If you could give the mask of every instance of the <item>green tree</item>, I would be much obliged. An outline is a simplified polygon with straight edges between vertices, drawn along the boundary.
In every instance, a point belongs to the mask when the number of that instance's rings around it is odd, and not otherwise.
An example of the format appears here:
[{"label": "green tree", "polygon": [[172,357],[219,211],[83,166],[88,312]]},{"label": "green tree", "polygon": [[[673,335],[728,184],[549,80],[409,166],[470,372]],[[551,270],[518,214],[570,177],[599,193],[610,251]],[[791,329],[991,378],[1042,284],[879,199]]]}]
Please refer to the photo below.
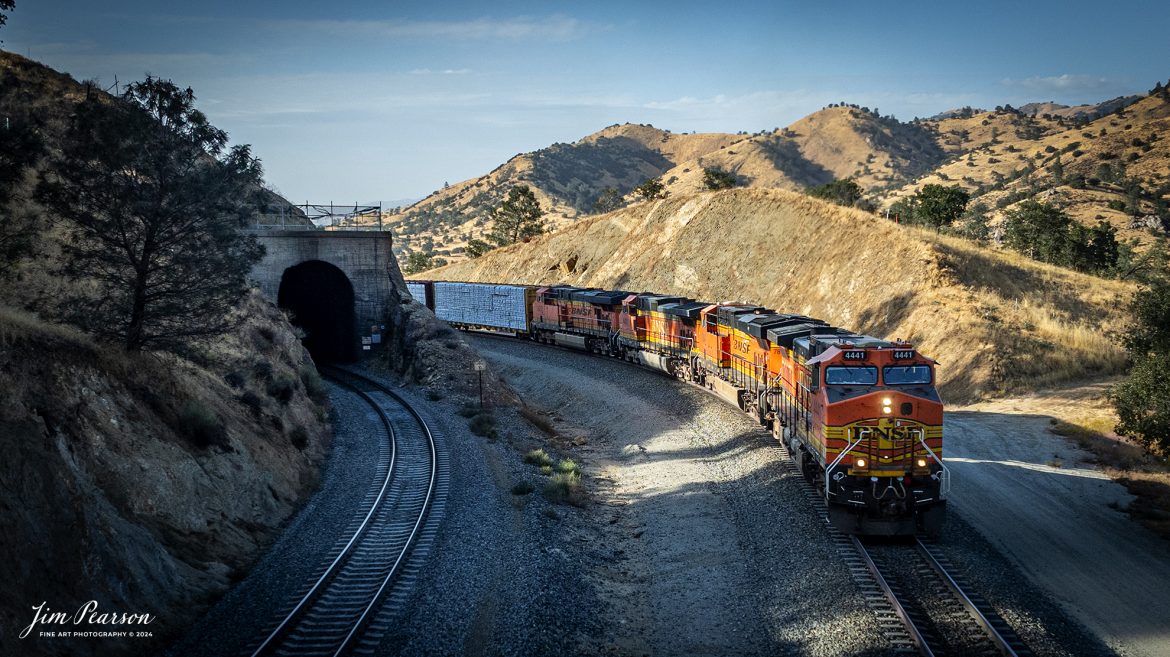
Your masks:
[{"label": "green tree", "polygon": [[703,184],[709,190],[714,190],[729,189],[735,187],[738,183],[738,179],[736,175],[721,168],[717,167],[704,167]]},{"label": "green tree", "polygon": [[0,11],[0,22],[0,26],[3,26],[7,20],[7,14],[4,12],[13,10],[15,6],[15,0],[0,0]]},{"label": "green tree", "polygon": [[1134,323],[1125,340],[1126,347],[1135,359],[1159,353],[1170,353],[1170,283],[1160,282],[1145,288],[1135,296],[1130,308]]},{"label": "green tree", "polygon": [[1064,167],[1058,152],[1054,161],[1049,167],[1049,171],[1052,175],[1056,185],[1062,185],[1064,182]]},{"label": "green tree", "polygon": [[917,201],[914,216],[917,222],[932,226],[937,229],[951,224],[962,215],[970,198],[968,193],[959,186],[945,186],[934,184],[928,184],[916,193]]},{"label": "green tree", "polygon": [[492,210],[491,215],[494,222],[492,229],[487,236],[488,240],[497,247],[510,245],[540,234],[544,232],[543,212],[532,190],[526,185],[519,185],[511,188],[507,196],[501,204]]},{"label": "green tree", "polygon": [[592,204],[592,211],[596,214],[601,214],[613,211],[622,207],[622,196],[618,189],[613,187],[606,187],[596,201]]},{"label": "green tree", "polygon": [[826,200],[847,207],[854,207],[862,200],[863,194],[862,188],[851,178],[838,179],[822,185],[811,187],[806,190],[807,195]]},{"label": "green tree", "polygon": [[246,276],[264,252],[254,237],[242,234],[238,228],[254,220],[261,201],[261,167],[246,145],[227,148],[227,134],[211,125],[194,104],[195,94],[168,81],[148,77],[145,81],[129,85],[119,98],[92,93],[75,108],[62,147],[36,190],[38,201],[63,222],[67,234],[63,244],[64,274],[76,283],[75,289],[92,292],[69,300],[68,308],[77,323],[101,337],[119,341],[127,350],[182,349],[189,341],[218,335],[230,328],[229,315],[247,289]]},{"label": "green tree", "polygon": [[1033,200],[1027,200],[1022,202],[1015,208],[1007,212],[1004,227],[1004,240],[1009,247],[1038,260],[1055,264],[1061,264],[1065,251],[1065,244],[1072,219],[1066,214],[1054,206]]},{"label": "green tree", "polygon": [[432,253],[418,252],[413,252],[407,255],[403,268],[403,273],[409,275],[425,271],[446,265],[446,259],[434,257]]},{"label": "green tree", "polygon": [[660,177],[646,178],[646,180],[632,190],[645,200],[653,200],[661,198],[665,198],[665,187]]},{"label": "green tree", "polygon": [[1146,446],[1162,453],[1170,452],[1170,376],[1166,376],[1170,369],[1170,284],[1160,282],[1140,291],[1135,297],[1131,307],[1134,322],[1125,341],[1130,357],[1135,363],[1127,380],[1111,389],[1110,396],[1119,418],[1117,429],[1119,433],[1133,437]]},{"label": "green tree", "polygon": [[909,196],[900,199],[891,205],[888,213],[890,218],[895,221],[902,224],[911,224],[916,223],[915,213],[917,204],[917,196]]},{"label": "green tree", "polygon": [[481,239],[472,239],[467,244],[464,250],[468,257],[473,259],[480,257],[492,249],[492,245]]},{"label": "green tree", "polygon": [[964,212],[962,225],[960,229],[960,234],[970,239],[981,241],[986,241],[990,236],[990,231],[989,220],[987,214],[990,209],[985,203],[978,202],[971,206]]}]

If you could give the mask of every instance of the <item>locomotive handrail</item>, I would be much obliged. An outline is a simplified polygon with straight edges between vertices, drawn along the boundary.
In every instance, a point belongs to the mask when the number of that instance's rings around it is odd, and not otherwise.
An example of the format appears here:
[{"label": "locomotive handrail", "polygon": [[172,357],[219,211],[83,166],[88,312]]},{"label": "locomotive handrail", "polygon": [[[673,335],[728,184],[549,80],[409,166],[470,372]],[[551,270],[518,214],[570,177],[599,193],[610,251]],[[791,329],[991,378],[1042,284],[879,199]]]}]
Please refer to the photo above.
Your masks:
[{"label": "locomotive handrail", "polygon": [[927,444],[925,440],[925,431],[918,434],[919,441],[929,454],[932,459],[941,466],[939,495],[940,499],[945,498],[948,494],[950,490],[950,471],[946,464],[943,462]]},{"label": "locomotive handrail", "polygon": [[827,467],[825,473],[825,488],[826,500],[830,494],[830,487],[831,475],[837,466],[844,457],[861,443],[863,439],[859,431],[859,436],[857,440],[850,445],[836,457],[832,464]]}]

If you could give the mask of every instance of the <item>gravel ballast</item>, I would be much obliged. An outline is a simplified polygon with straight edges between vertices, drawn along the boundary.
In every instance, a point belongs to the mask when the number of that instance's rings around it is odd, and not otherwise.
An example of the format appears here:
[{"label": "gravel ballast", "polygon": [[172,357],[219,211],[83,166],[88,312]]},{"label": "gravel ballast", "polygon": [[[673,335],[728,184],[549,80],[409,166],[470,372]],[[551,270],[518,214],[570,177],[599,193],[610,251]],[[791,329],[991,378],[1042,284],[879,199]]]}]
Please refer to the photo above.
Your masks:
[{"label": "gravel ballast", "polygon": [[883,653],[888,646],[872,628],[875,621],[830,543],[825,528],[802,495],[795,477],[784,468],[774,441],[753,420],[698,389],[679,384],[657,373],[613,360],[492,337],[476,337],[472,342],[526,400],[588,431],[586,443],[567,452],[584,463],[586,473],[597,479],[592,515],[602,545],[585,564],[608,604],[603,648],[624,654],[685,655],[770,654],[848,655]]}]

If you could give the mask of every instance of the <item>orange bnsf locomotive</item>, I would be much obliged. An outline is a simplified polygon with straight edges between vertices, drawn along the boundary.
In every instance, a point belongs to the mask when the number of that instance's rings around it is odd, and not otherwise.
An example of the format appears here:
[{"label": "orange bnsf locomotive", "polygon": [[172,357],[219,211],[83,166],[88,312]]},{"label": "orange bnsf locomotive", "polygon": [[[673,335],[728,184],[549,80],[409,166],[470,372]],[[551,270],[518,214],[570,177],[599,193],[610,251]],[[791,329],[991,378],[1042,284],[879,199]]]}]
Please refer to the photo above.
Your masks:
[{"label": "orange bnsf locomotive", "polygon": [[873,535],[936,534],[942,526],[950,475],[942,460],[943,407],[935,386],[935,363],[904,342],[891,342],[833,327],[821,320],[745,304],[714,304],[677,296],[556,286],[542,287],[411,281],[407,284],[416,299],[426,299],[438,317],[460,327],[505,330],[537,340],[627,359],[706,388],[755,417],[785,444],[804,475],[821,489],[833,524],[847,532]]}]

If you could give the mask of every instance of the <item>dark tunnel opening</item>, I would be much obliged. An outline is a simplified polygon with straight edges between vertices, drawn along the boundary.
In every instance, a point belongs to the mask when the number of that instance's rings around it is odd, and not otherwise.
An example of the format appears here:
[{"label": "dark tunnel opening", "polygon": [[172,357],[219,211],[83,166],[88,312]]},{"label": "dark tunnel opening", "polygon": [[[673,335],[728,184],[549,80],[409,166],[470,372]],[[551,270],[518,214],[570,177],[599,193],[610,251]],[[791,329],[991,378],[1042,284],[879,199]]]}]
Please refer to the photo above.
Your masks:
[{"label": "dark tunnel opening", "polygon": [[292,312],[292,324],[302,328],[306,335],[302,342],[317,363],[354,361],[357,356],[357,337],[353,285],[345,274],[334,265],[313,259],[289,268],[283,272],[278,293],[278,305]]}]

